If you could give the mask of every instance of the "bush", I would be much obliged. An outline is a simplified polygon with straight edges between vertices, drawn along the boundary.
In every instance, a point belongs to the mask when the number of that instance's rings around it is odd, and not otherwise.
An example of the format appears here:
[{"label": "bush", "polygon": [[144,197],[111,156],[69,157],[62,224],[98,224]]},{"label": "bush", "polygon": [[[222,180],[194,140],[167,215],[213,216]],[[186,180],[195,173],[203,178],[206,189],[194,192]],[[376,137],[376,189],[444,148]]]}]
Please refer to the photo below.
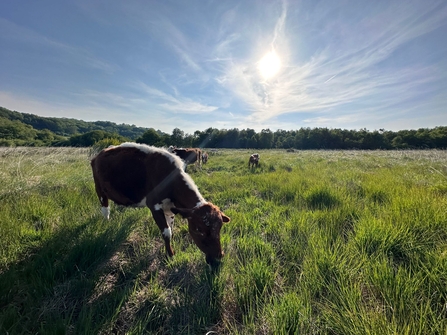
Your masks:
[{"label": "bush", "polygon": [[105,138],[95,143],[92,147],[91,155],[94,155],[98,153],[102,150],[110,146],[115,146],[120,144],[122,142],[121,141],[115,138]]}]

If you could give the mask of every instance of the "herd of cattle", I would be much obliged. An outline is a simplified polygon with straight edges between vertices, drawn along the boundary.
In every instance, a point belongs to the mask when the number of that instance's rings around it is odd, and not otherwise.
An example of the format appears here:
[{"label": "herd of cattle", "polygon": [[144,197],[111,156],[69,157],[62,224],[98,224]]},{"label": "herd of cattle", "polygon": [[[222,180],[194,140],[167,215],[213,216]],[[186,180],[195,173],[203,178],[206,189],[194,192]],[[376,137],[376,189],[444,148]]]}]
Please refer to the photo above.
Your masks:
[{"label": "herd of cattle", "polygon": [[[109,199],[118,205],[132,207],[149,207],[154,219],[162,234],[167,255],[171,257],[175,254],[171,244],[173,224],[175,215],[179,214],[188,221],[188,229],[193,241],[206,256],[206,261],[213,269],[217,268],[224,254],[221,248],[220,237],[220,232],[222,225],[231,220],[217,206],[205,200],[192,179],[186,172],[186,165],[191,164],[207,164],[209,154],[197,148],[180,148],[172,147],[164,149],[137,143],[124,143],[117,146],[110,146],[92,158],[91,163],[96,192],[101,205],[101,210],[105,218],[109,220],[110,214]],[[252,154],[249,159],[249,168],[256,168],[259,163],[259,154]]]},{"label": "herd of cattle", "polygon": [[[181,158],[185,163],[185,167],[190,164],[196,163],[197,165],[206,164],[208,161],[209,156],[207,152],[203,151],[199,148],[178,148],[174,146],[170,146],[167,150],[171,153],[173,153]],[[254,168],[259,166],[260,155],[257,153],[253,153],[255,154],[250,155],[248,165],[249,168]]]}]

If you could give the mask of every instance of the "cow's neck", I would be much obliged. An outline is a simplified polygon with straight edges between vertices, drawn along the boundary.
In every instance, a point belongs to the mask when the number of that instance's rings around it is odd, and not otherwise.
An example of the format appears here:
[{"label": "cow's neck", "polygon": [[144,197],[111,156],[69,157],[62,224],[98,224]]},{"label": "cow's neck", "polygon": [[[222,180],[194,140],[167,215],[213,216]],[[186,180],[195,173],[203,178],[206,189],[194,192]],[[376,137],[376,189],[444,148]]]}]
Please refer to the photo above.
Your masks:
[{"label": "cow's neck", "polygon": [[174,202],[176,207],[183,208],[193,208],[202,204],[207,203],[203,197],[200,193],[197,187],[191,178],[185,173],[181,173],[178,179],[178,182],[174,183],[172,192],[173,190],[175,200]]}]

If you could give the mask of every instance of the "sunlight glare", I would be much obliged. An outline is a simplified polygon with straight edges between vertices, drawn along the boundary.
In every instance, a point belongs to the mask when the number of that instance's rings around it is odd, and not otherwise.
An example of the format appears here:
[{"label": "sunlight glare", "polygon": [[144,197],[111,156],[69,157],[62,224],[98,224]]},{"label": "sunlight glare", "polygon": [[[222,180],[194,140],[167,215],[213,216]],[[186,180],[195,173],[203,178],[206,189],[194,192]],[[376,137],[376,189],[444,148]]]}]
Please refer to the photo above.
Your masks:
[{"label": "sunlight glare", "polygon": [[272,77],[278,73],[280,69],[281,65],[281,62],[275,51],[271,51],[265,55],[264,56],[259,62],[258,64],[258,68],[261,74],[264,78],[264,79],[268,79]]}]

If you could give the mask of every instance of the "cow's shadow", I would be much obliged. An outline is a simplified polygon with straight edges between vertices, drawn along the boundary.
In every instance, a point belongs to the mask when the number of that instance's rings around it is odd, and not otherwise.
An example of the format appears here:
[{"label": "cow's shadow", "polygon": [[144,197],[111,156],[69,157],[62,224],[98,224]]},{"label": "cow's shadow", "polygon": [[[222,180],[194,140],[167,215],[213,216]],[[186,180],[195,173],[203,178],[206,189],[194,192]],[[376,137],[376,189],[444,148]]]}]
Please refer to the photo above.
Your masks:
[{"label": "cow's shadow", "polygon": [[[134,218],[130,216],[117,228],[109,221],[110,229],[105,229],[101,234],[90,234],[89,227],[98,223],[102,218],[96,216],[86,220],[75,227],[62,228],[41,246],[32,251],[30,255],[0,274],[0,333],[124,333],[129,330],[141,329],[148,332],[171,333],[193,332],[198,329],[208,329],[218,322],[220,315],[219,285],[215,274],[211,273],[206,264],[192,265],[187,261],[177,266],[164,255],[164,244],[160,236],[154,237],[152,247],[141,253],[138,243],[132,236],[135,229]],[[147,224],[156,226],[152,221]]]}]

